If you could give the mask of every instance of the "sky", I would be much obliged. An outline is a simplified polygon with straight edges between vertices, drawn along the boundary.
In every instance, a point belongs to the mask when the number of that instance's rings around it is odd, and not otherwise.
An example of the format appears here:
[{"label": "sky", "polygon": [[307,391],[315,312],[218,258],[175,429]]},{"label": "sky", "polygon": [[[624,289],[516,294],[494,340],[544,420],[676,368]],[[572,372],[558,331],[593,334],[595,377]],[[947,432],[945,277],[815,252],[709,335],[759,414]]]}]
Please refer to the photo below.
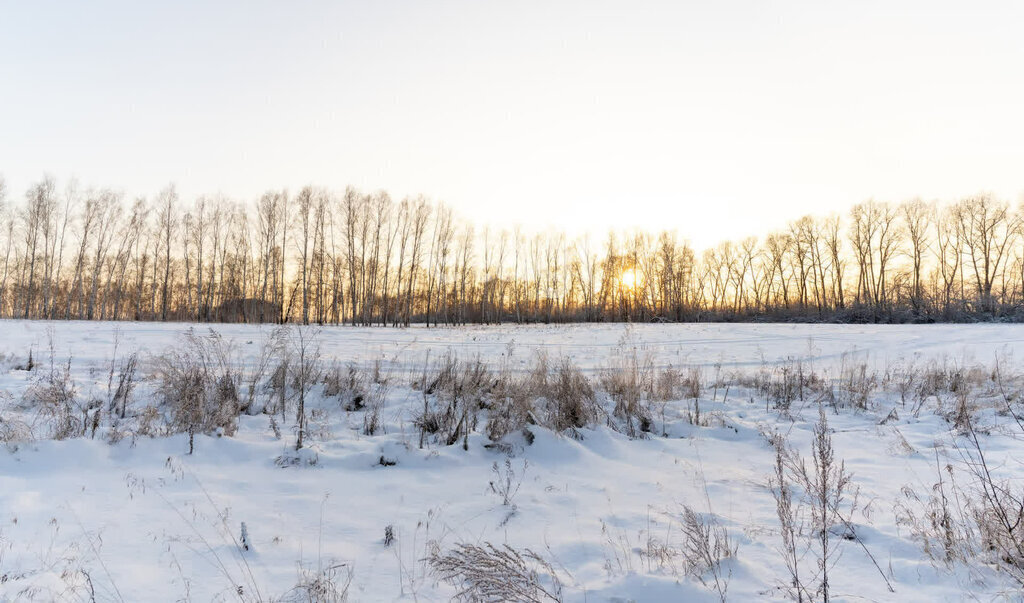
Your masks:
[{"label": "sky", "polygon": [[150,197],[172,181],[186,201],[207,192],[247,201],[272,188],[297,189],[306,184],[388,191],[395,197],[420,194],[454,207],[458,214],[481,225],[602,234],[609,229],[673,230],[699,247],[770,231],[802,215],[838,213],[863,200],[954,199],[986,190],[1016,204],[1024,190],[1024,4],[1016,2],[643,1],[401,2],[105,2],[0,0],[0,170],[14,199],[45,173]]}]

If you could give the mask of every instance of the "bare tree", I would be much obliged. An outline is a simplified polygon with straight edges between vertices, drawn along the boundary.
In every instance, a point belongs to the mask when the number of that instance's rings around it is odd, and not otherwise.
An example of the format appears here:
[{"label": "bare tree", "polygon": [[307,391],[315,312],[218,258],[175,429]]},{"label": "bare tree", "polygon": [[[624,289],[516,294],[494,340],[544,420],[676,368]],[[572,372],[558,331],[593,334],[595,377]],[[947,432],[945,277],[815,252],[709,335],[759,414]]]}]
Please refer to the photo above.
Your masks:
[{"label": "bare tree", "polygon": [[172,242],[177,231],[178,226],[177,207],[178,196],[175,187],[171,184],[160,192],[157,202],[157,208],[158,230],[161,236],[161,244],[164,257],[163,262],[163,282],[161,286],[161,320],[166,321],[170,307],[171,258]]},{"label": "bare tree", "polygon": [[306,186],[297,194],[296,201],[298,213],[296,217],[299,224],[296,243],[300,261],[299,274],[301,281],[302,309],[302,324],[309,324],[309,297],[310,241],[313,229],[313,216],[315,201],[312,186]]},{"label": "bare tree", "polygon": [[901,204],[899,209],[903,220],[903,226],[907,234],[910,244],[910,256],[912,264],[912,283],[911,302],[914,309],[919,310],[922,304],[923,292],[922,271],[924,258],[930,243],[929,235],[931,218],[933,209],[918,198]]},{"label": "bare tree", "polygon": [[298,398],[298,402],[296,410],[296,441],[295,450],[303,449],[307,431],[307,420],[305,404],[309,389],[314,385],[318,378],[320,353],[319,346],[319,328],[313,327],[301,326],[294,329],[291,339],[292,353],[298,357],[298,364],[289,363],[294,369],[294,381]]},{"label": "bare tree", "polygon": [[1011,213],[1007,203],[997,201],[986,193],[965,199],[955,206],[954,214],[967,257],[970,262],[975,282],[978,303],[982,312],[995,313],[996,305],[993,295],[993,287],[1007,257],[1009,248],[1017,239],[1020,233],[1020,224],[1019,217]]},{"label": "bare tree", "polygon": [[0,230],[4,235],[4,265],[2,273],[0,276],[0,316],[4,316],[4,311],[11,255],[14,242],[14,219],[7,207],[6,203],[7,195],[7,187],[6,182],[2,176],[0,176]]},{"label": "bare tree", "polygon": [[[48,237],[50,219],[55,207],[55,180],[47,175],[38,183],[32,186],[26,194],[27,206],[23,214],[24,254],[26,261],[23,271],[24,276],[21,280],[25,283],[23,293],[23,318],[34,316],[37,281],[36,275],[40,249],[40,236]],[[42,251],[44,262],[47,256],[47,250],[44,244]]]},{"label": "bare tree", "polygon": [[92,320],[95,316],[95,309],[98,296],[100,292],[100,284],[102,276],[102,270],[106,261],[112,239],[117,229],[117,220],[120,213],[120,194],[107,190],[100,193],[98,203],[97,235],[95,241],[92,269],[92,275],[89,298],[86,311],[86,318]]}]

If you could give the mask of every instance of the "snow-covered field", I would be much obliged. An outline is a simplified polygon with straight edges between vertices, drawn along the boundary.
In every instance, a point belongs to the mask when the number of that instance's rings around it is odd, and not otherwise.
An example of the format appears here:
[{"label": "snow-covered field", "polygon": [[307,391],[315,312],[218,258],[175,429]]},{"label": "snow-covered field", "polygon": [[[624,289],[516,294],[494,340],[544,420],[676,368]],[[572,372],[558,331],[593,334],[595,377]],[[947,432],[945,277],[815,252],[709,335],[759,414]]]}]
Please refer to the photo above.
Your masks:
[{"label": "snow-covered field", "polygon": [[[1019,584],[990,550],[961,555],[926,554],[922,533],[907,516],[924,517],[928,497],[947,464],[962,467],[968,439],[952,417],[963,400],[993,473],[1019,495],[1024,432],[1016,423],[1024,327],[1015,325],[843,326],[833,325],[589,325],[387,329],[329,328],[279,333],[271,326],[5,321],[0,322],[0,454],[0,600],[194,601],[227,600],[330,600],[332,589],[355,601],[448,601],[466,585],[444,580],[430,562],[461,544],[507,546],[540,557],[538,584],[553,592],[555,575],[565,601],[656,601],[786,599],[791,586],[776,500],[769,485],[777,457],[766,436],[776,431],[810,465],[812,433],[824,406],[836,455],[852,478],[831,531],[828,579],[833,600],[904,600],[1019,599]],[[594,400],[607,414],[574,431],[557,434],[538,420],[492,444],[485,426],[494,410],[482,402],[463,417],[476,427],[451,445],[431,433],[423,441],[416,421],[426,404],[445,406],[443,387],[425,396],[425,385],[447,357],[488,366],[490,380],[521,384],[535,372],[540,352],[552,367],[567,357],[595,387]],[[212,328],[242,390],[255,378],[253,398],[230,435],[198,434],[190,456],[188,435],[169,429],[171,412],[159,391],[162,358],[187,351],[187,330],[207,342]],[[307,393],[307,447],[294,453],[298,387],[290,378],[282,414],[272,382],[268,341],[285,342],[294,359],[300,338],[319,351],[317,370],[361,380],[337,396],[319,381]],[[641,397],[651,423],[631,436],[603,382],[632,362],[653,379],[671,370],[699,385],[699,411],[685,388],[668,387],[668,400]],[[792,486],[800,504],[795,547],[808,594],[821,599],[814,518],[798,484]],[[725,528],[730,556],[705,566],[695,563],[685,537],[684,506],[693,509],[702,525]],[[138,353],[138,379],[121,420],[115,390],[131,354]],[[379,428],[365,435],[371,404],[352,403],[354,389],[379,402]],[[59,398],[71,414],[53,409],[54,382],[66,386]],[[974,492],[967,472],[958,476],[962,495]],[[508,480],[513,491],[506,501],[501,486]]]}]

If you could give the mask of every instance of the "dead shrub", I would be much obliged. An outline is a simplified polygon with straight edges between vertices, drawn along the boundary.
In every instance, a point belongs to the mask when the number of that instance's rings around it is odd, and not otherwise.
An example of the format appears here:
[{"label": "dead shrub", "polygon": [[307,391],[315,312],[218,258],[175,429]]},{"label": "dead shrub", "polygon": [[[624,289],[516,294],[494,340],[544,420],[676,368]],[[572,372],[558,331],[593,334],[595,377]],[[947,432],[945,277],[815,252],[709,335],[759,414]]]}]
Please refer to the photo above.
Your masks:
[{"label": "dead shrub", "polygon": [[364,425],[363,430],[364,435],[372,436],[376,434],[381,427],[381,413],[385,405],[389,389],[389,387],[386,382],[376,383],[370,387],[367,404],[365,406],[365,412],[363,418]]},{"label": "dead shrub", "polygon": [[641,362],[635,351],[624,358],[620,358],[602,372],[600,381],[602,387],[608,394],[614,403],[613,416],[625,424],[621,428],[629,437],[635,438],[650,431],[652,424],[652,418],[648,400],[654,391],[653,364],[649,357]]},{"label": "dead shrub", "polygon": [[681,371],[671,367],[669,367],[656,373],[650,399],[658,401],[670,401],[679,399],[685,383],[684,377]]},{"label": "dead shrub", "polygon": [[996,473],[998,468],[989,461],[971,417],[969,413],[964,415],[961,436],[954,441],[954,448],[959,456],[958,460],[942,464],[936,452],[936,481],[928,493],[922,495],[906,485],[903,489],[904,500],[896,505],[897,524],[909,527],[915,540],[921,543],[923,551],[933,562],[947,567],[957,563],[969,564],[976,561],[996,567],[1010,577],[1018,587],[1024,586],[1024,492],[1016,481]]},{"label": "dead shrub", "polygon": [[965,562],[975,556],[975,538],[968,513],[957,503],[961,489],[956,483],[953,465],[948,464],[942,467],[936,452],[936,472],[937,480],[924,497],[908,485],[901,489],[904,499],[895,505],[897,524],[910,528],[913,539],[920,542],[925,554],[933,561],[948,567],[957,562]]},{"label": "dead shrub", "polygon": [[966,433],[971,424],[972,400],[972,393],[965,387],[961,387],[958,391],[954,392],[953,401],[953,408],[946,413],[946,420],[952,423],[955,429],[962,433]]},{"label": "dead shrub", "polygon": [[289,370],[289,357],[287,353],[281,353],[278,361],[271,372],[267,381],[266,388],[271,400],[264,409],[264,413],[272,415],[276,414],[280,414],[283,420],[287,412],[287,377]]},{"label": "dead shrub", "polygon": [[459,368],[457,359],[449,353],[444,355],[440,361],[432,366],[425,366],[420,382],[413,385],[419,387],[423,398],[423,409],[413,417],[413,422],[420,433],[420,447],[423,447],[427,434],[433,435],[450,446],[457,438],[456,426],[458,414],[457,409],[457,387]]},{"label": "dead shrub", "polygon": [[515,507],[513,502],[523,482],[528,466],[528,462],[524,459],[521,470],[518,474],[513,466],[510,458],[505,458],[504,466],[502,469],[497,462],[493,462],[492,471],[494,477],[489,483],[489,487],[492,493],[502,499],[502,505]]},{"label": "dead shrub", "polygon": [[767,482],[776,504],[776,514],[780,524],[781,546],[777,549],[784,561],[790,579],[784,588],[792,599],[800,601],[813,599],[806,589],[801,576],[801,560],[806,553],[809,547],[802,543],[803,527],[802,506],[800,500],[794,497],[795,491],[788,474],[794,462],[792,453],[787,446],[785,436],[775,431],[762,431],[761,435],[771,444],[775,452],[775,472]]},{"label": "dead shrub", "polygon": [[306,423],[306,437],[310,440],[323,442],[332,438],[332,432],[330,426],[330,414],[327,409],[322,408],[310,409]]},{"label": "dead shrub", "polygon": [[701,368],[695,366],[689,368],[687,376],[684,382],[684,388],[687,398],[692,398],[693,402],[693,407],[692,412],[688,412],[688,419],[691,424],[699,426],[702,424],[699,400],[703,389],[703,372]]},{"label": "dead shrub", "polygon": [[422,434],[437,434],[441,432],[444,426],[445,420],[445,414],[433,408],[425,408],[422,412],[413,417],[413,423]]},{"label": "dead shrub", "polygon": [[456,383],[458,379],[458,361],[454,353],[448,352],[442,358],[440,362],[435,365],[433,377],[428,381],[425,373],[422,385],[423,392],[427,394],[433,394],[439,391],[453,392]]},{"label": "dead shrub", "polygon": [[907,399],[914,393],[918,386],[918,374],[913,362],[905,366],[897,366],[890,376],[890,380],[895,384],[897,390],[900,395],[901,406],[906,409]]},{"label": "dead shrub", "polygon": [[153,406],[146,406],[138,416],[138,426],[136,429],[135,434],[139,436],[150,437],[157,437],[162,435],[166,432],[162,417],[157,407]]},{"label": "dead shrub", "polygon": [[194,437],[196,433],[212,433],[218,430],[229,436],[234,433],[240,408],[238,390],[241,375],[232,367],[230,346],[212,329],[206,336],[198,336],[190,329],[181,339],[180,343],[155,360],[157,391],[162,404],[171,412],[170,428],[172,433],[189,433],[189,454],[194,451]]},{"label": "dead shrub", "polygon": [[525,376],[519,376],[510,371],[507,363],[508,355],[497,373],[493,378],[493,383],[486,401],[488,412],[485,431],[491,442],[497,442],[510,433],[523,431],[528,424],[536,424],[540,422],[535,415],[533,400],[541,394],[539,390],[546,386],[546,356],[541,362],[545,363],[544,375],[540,378],[541,384],[535,383],[532,372]]},{"label": "dead shrub", "polygon": [[243,381],[245,393],[241,406],[242,411],[250,415],[258,414],[267,410],[267,403],[257,403],[257,395],[262,392],[269,392],[271,400],[284,386],[284,376],[288,369],[280,364],[274,366],[274,361],[282,357],[287,344],[288,327],[276,327],[262,345],[254,363],[245,363],[245,373]]},{"label": "dead shrub", "polygon": [[[775,449],[776,463],[774,475],[769,478],[769,485],[776,502],[776,508],[782,531],[783,545],[780,549],[786,564],[790,579],[786,588],[790,595],[799,600],[820,598],[826,602],[830,599],[832,575],[841,552],[839,546],[844,541],[855,541],[870,559],[890,592],[895,592],[888,578],[874,556],[858,536],[850,519],[858,506],[857,491],[842,459],[836,458],[824,405],[818,405],[819,417],[813,428],[810,463],[789,447],[784,436],[776,432],[765,435]],[[815,563],[813,569],[802,567],[809,552]],[[804,518],[808,514],[810,528],[806,533]]]},{"label": "dead shrub", "polygon": [[1015,479],[998,477],[988,459],[969,414],[966,425],[966,444],[957,444],[956,448],[961,457],[963,467],[971,479],[972,487],[963,489],[962,498],[966,502],[978,534],[978,548],[986,554],[988,560],[1007,572],[1019,586],[1024,586],[1024,491]]},{"label": "dead shrub", "polygon": [[793,401],[797,400],[800,394],[802,384],[799,371],[791,362],[776,367],[770,372],[767,381],[763,383],[765,399],[772,403],[774,408],[787,417]]},{"label": "dead shrub", "polygon": [[840,373],[839,402],[842,406],[850,407],[860,410],[868,410],[872,394],[878,386],[879,382],[878,376],[873,372],[869,371],[866,363],[862,362],[847,365],[845,354],[841,363]]},{"label": "dead shrub", "polygon": [[[88,422],[86,414],[90,408],[81,408],[77,388],[70,371],[71,358],[58,368],[51,363],[50,369],[40,374],[25,392],[23,398],[25,405],[36,412],[50,428],[50,438],[60,440],[85,435]],[[82,419],[77,418],[79,409],[83,415]]]},{"label": "dead shrub", "polygon": [[593,387],[580,369],[567,358],[563,358],[552,376],[545,376],[544,381],[546,388],[545,396],[549,402],[547,424],[553,431],[562,432],[569,430],[576,430],[596,423],[601,413],[601,409],[597,404]]},{"label": "dead shrub", "polygon": [[364,372],[355,363],[348,363],[344,368],[336,364],[325,372],[322,381],[324,388],[324,395],[328,397],[338,397],[343,408],[349,411],[357,411],[362,409],[366,403],[369,391],[368,380]]},{"label": "dead shrub", "polygon": [[18,448],[20,444],[27,443],[33,439],[31,428],[27,423],[10,417],[6,417],[0,412],[0,443],[10,452],[15,452]]},{"label": "dead shrub", "polygon": [[680,522],[683,541],[681,550],[687,574],[697,579],[706,586],[715,590],[723,602],[726,600],[731,571],[723,567],[723,562],[736,554],[736,546],[731,542],[726,530],[714,515],[703,516],[697,513],[690,507],[684,505]]},{"label": "dead shrub", "polygon": [[[470,361],[462,362],[453,353],[447,353],[435,364],[425,366],[422,377],[413,384],[414,389],[420,389],[423,399],[423,408],[412,420],[420,432],[421,448],[424,443],[427,434],[436,434],[439,440],[450,446],[461,440],[464,448],[468,448],[468,434],[477,429],[478,411],[502,406],[501,399],[508,391],[508,383],[495,378],[489,367],[478,356]],[[504,434],[498,417],[489,429],[497,438]]]},{"label": "dead shrub", "polygon": [[118,376],[118,384],[109,404],[109,412],[115,412],[123,420],[126,415],[127,409],[131,402],[131,396],[136,386],[138,362],[138,353],[132,353],[122,364]]},{"label": "dead shrub", "polygon": [[492,442],[497,442],[510,433],[521,431],[526,425],[536,422],[533,415],[533,405],[525,387],[517,387],[515,383],[503,382],[503,386],[495,395],[490,406],[484,431]]},{"label": "dead shrub", "polygon": [[354,574],[353,570],[345,563],[330,563],[324,567],[320,567],[316,569],[300,567],[298,583],[278,600],[283,603],[343,603],[348,600],[348,593]]}]

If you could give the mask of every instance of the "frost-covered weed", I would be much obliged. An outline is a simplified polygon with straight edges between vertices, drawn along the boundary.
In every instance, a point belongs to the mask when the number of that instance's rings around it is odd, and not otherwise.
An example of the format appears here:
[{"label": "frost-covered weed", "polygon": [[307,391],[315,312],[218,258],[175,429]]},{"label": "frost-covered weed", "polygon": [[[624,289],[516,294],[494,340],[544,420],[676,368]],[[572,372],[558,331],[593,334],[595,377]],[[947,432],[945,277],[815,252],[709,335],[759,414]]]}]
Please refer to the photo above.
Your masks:
[{"label": "frost-covered weed", "polygon": [[234,434],[240,409],[239,390],[241,376],[232,359],[232,347],[221,336],[212,330],[206,336],[199,336],[191,329],[182,336],[179,344],[155,359],[156,388],[162,404],[170,414],[169,426],[172,432],[189,433],[189,452],[194,451],[194,437],[196,433],[212,433],[220,429],[228,436]]}]

